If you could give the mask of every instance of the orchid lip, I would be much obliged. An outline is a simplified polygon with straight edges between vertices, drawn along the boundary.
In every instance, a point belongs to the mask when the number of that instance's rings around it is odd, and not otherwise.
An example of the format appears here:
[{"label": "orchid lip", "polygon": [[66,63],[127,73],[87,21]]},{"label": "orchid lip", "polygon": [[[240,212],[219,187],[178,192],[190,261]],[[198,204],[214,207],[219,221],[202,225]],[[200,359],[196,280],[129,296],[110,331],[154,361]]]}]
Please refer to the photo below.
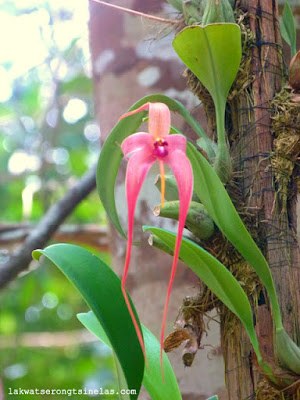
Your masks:
[{"label": "orchid lip", "polygon": [[168,151],[166,147],[169,144],[163,139],[157,139],[154,143],[154,147],[153,154],[158,157],[164,157],[168,155]]}]

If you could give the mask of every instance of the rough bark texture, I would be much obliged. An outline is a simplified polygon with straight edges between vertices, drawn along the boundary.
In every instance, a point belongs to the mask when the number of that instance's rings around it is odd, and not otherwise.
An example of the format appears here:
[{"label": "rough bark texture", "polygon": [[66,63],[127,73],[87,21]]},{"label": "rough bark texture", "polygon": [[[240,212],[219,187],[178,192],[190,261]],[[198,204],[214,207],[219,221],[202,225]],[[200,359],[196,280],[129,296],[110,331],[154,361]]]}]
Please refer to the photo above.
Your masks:
[{"label": "rough bark texture", "polygon": [[[271,101],[275,93],[280,91],[282,83],[282,60],[280,52],[281,41],[279,27],[277,1],[253,0],[240,0],[240,6],[248,15],[248,20],[251,30],[256,36],[256,43],[252,50],[251,73],[255,75],[250,93],[240,96],[237,110],[239,126],[239,137],[233,148],[233,152],[238,164],[236,169],[243,172],[243,194],[245,202],[255,214],[256,228],[259,233],[259,246],[263,251],[269,263],[278,295],[285,328],[292,338],[296,339],[299,332],[300,318],[300,308],[299,287],[300,283],[299,262],[299,250],[296,237],[296,194],[290,193],[287,212],[281,209],[277,196],[274,176],[274,172],[271,167],[271,158],[273,139],[271,128]],[[253,369],[251,346],[243,328],[239,327],[225,344],[226,381],[230,400],[240,400],[253,397],[259,375],[255,370],[255,361]],[[257,312],[257,322],[256,329],[260,336],[260,343],[263,350],[266,354],[272,355],[272,337],[273,329],[267,304],[259,304]],[[237,353],[237,343],[240,349]]]}]

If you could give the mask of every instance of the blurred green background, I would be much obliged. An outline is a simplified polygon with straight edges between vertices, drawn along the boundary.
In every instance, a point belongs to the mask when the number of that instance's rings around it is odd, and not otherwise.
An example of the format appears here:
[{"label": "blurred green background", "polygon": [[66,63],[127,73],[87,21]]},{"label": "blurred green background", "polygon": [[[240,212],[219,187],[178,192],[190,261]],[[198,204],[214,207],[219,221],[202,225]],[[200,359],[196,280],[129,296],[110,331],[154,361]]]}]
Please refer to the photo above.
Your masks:
[{"label": "blurred green background", "polygon": [[[43,1],[26,0],[18,1],[2,0],[0,6],[0,181],[1,204],[0,226],[31,226],[42,217],[46,210],[60,198],[78,177],[82,176],[98,159],[100,128],[94,120],[93,90],[88,42],[88,1],[53,0]],[[0,292],[0,384],[2,380],[4,396],[8,398],[8,389],[20,388],[57,389],[108,388],[116,388],[112,354],[106,347],[89,336],[76,318],[76,313],[87,311],[87,307],[77,292],[59,271],[48,267],[37,268],[33,265],[32,271],[27,273]],[[105,214],[97,196],[95,191],[81,203],[65,224],[78,225],[82,224],[105,225]],[[18,243],[13,241],[0,244],[0,261],[4,260]],[[98,254],[97,249],[92,250],[109,264],[109,254]],[[115,397],[102,395],[93,397],[102,399]],[[68,396],[54,396],[50,398],[67,398]],[[33,397],[21,395],[22,399]]]}]

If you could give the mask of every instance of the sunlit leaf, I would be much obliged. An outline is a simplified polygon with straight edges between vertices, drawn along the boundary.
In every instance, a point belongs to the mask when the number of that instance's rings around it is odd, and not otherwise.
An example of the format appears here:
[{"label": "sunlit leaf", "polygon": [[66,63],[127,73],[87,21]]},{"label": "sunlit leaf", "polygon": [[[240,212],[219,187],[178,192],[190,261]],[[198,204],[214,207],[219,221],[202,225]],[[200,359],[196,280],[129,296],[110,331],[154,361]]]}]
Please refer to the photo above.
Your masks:
[{"label": "sunlit leaf", "polygon": [[131,395],[131,399],[137,399],[138,394],[140,389],[144,371],[144,359],[140,345],[129,313],[122,293],[120,280],[108,266],[90,252],[78,246],[65,244],[59,244],[50,246],[43,250],[37,250],[33,252],[33,256],[37,261],[42,254],[47,261],[52,263],[58,267],[69,279],[81,294],[95,315],[105,332],[117,356],[121,366],[129,388],[136,389],[137,395]]},{"label": "sunlit leaf", "polygon": [[174,49],[185,64],[197,77],[205,86],[212,96],[216,104],[224,104],[231,86],[238,70],[241,58],[241,33],[238,25],[229,23],[222,23],[208,25],[204,27],[200,26],[193,26],[187,27],[177,34],[173,42]]},{"label": "sunlit leaf", "polygon": [[193,26],[187,27],[177,34],[173,42],[173,47],[183,62],[195,75],[210,93],[213,99],[215,107],[218,141],[218,152],[215,160],[214,167],[218,175],[224,183],[231,177],[232,165],[231,158],[228,150],[225,132],[225,109],[227,96],[238,71],[241,59],[241,32],[238,24],[226,23],[219,23],[204,26]]}]

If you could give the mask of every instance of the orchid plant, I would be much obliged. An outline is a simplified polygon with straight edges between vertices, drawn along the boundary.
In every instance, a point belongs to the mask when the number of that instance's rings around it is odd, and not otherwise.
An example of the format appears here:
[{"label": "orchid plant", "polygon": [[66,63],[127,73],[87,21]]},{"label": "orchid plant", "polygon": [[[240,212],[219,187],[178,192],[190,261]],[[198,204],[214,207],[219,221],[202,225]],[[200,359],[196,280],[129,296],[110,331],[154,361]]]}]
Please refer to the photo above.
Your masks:
[{"label": "orchid plant", "polygon": [[[193,197],[206,211],[209,218],[252,266],[266,288],[272,308],[274,323],[274,339],[277,356],[282,366],[300,375],[300,350],[287,334],[283,327],[280,309],[270,269],[264,257],[241,220],[223,184],[230,178],[231,165],[224,122],[226,99],[239,67],[241,52],[241,34],[238,25],[230,23],[220,23],[186,28],[177,35],[173,43],[174,49],[186,65],[205,86],[210,93],[215,104],[218,142],[214,144],[200,126],[180,102],[159,94],[147,96],[136,103],[121,118],[111,132],[102,149],[98,163],[97,186],[100,199],[111,221],[122,236],[127,238],[127,247],[123,277],[121,282],[110,268],[86,250],[70,245],[56,245],[34,252],[34,257],[38,260],[42,254],[46,260],[58,266],[74,284],[82,294],[92,311],[78,317],[85,326],[114,351],[118,373],[123,384],[136,389],[138,393],[130,395],[131,400],[136,400],[142,381],[153,399],[160,400],[171,398],[176,400],[181,398],[175,376],[163,349],[165,328],[169,299],[179,258],[186,263],[216,295],[242,322],[250,338],[260,369],[277,386],[281,381],[261,353],[253,321],[253,313],[248,299],[240,284],[224,265],[194,241],[183,236],[183,232]],[[179,206],[177,235],[164,229],[146,226],[143,230],[152,232],[154,244],[158,242],[161,249],[174,255],[163,316],[160,344],[140,322],[132,302],[125,288],[130,263],[133,238],[134,214],[139,193],[150,168],[157,161],[159,165],[161,178],[161,207],[164,208],[166,191],[165,164],[171,168],[177,183]],[[128,210],[128,231],[126,235],[120,222],[115,202],[114,187],[121,160],[124,155],[128,161],[125,186]],[[171,126],[171,111],[179,113],[198,135],[204,147],[204,151],[189,143],[183,133]],[[136,132],[148,112],[149,132]],[[292,385],[292,379],[288,376],[282,379],[285,385]],[[181,1],[171,0],[180,8]]]}]

